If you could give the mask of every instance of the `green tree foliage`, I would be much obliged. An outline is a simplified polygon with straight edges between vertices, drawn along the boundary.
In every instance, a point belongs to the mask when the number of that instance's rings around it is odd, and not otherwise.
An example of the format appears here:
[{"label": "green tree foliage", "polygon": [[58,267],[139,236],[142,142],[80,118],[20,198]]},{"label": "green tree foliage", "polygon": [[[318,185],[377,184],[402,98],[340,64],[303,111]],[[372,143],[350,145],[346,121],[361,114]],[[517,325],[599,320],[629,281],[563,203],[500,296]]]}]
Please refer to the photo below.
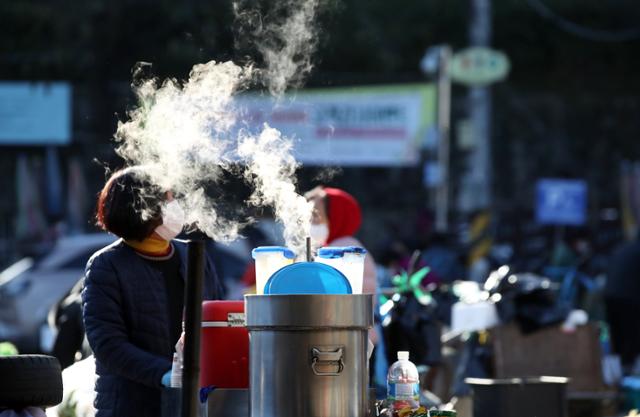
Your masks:
[{"label": "green tree foliage", "polygon": [[[640,91],[640,40],[621,42],[596,42],[569,32],[556,21],[542,15],[530,5],[534,1],[542,4],[562,20],[588,29],[613,32],[640,25],[640,7],[637,0],[493,0],[493,46],[506,52],[513,65],[508,79],[494,87],[494,151],[496,186],[508,199],[540,175],[582,175],[588,165],[592,183],[605,192],[614,191],[619,158],[638,158]],[[114,129],[114,111],[124,114],[126,91],[109,91],[111,81],[129,83],[132,69],[138,61],[152,62],[154,75],[184,78],[194,63],[215,60],[260,61],[252,48],[233,38],[238,28],[234,23],[232,0],[0,0],[0,79],[67,79],[86,89],[84,109],[92,109],[94,117],[79,117],[83,129],[99,136],[106,144]],[[321,0],[319,48],[314,56],[315,69],[308,83],[312,86],[424,79],[417,65],[428,46],[448,42],[456,50],[467,46],[470,0]],[[245,0],[267,11],[278,0]],[[454,87],[454,95],[461,104],[467,89]],[[465,115],[465,108],[454,108],[454,120]]]}]

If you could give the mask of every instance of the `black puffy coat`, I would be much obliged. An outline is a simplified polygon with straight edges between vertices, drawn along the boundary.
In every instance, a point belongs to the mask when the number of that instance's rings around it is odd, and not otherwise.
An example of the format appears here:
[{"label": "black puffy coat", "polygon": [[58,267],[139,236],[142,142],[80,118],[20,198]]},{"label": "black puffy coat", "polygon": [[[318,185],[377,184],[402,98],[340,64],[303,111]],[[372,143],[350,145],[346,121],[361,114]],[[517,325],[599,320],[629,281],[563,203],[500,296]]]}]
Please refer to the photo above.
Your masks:
[{"label": "black puffy coat", "polygon": [[[167,301],[164,277],[122,241],[119,240],[94,254],[87,263],[85,283],[82,295],[83,303],[83,317],[87,337],[95,356],[97,377],[95,406],[97,410],[96,417],[156,417],[160,415],[161,377],[170,369],[175,340],[169,340]],[[221,288],[211,259],[207,257],[203,299],[217,299]],[[181,260],[180,274],[185,280],[186,272],[187,247],[185,242],[174,240],[173,244]]]}]

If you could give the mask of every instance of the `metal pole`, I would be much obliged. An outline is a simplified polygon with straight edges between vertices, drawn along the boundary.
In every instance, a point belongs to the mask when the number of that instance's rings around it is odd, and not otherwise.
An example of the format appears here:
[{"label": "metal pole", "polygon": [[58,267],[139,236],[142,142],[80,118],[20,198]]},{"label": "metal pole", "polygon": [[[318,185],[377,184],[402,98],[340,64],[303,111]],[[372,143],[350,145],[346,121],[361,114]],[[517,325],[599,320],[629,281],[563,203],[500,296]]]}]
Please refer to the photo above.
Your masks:
[{"label": "metal pole", "polygon": [[[491,166],[491,128],[490,124],[491,114],[491,92],[490,87],[471,87],[469,93],[470,118],[472,125],[476,144],[471,163],[472,168],[470,178],[472,188],[467,190],[470,195],[473,207],[477,209],[487,208],[491,202],[491,185],[492,181]],[[491,10],[491,0],[471,0],[470,37],[471,46],[490,47],[492,27]]]},{"label": "metal pole", "polygon": [[203,286],[205,263],[205,248],[204,241],[198,240],[193,240],[188,243],[187,279],[185,293],[185,337],[182,394],[182,417],[197,417],[199,413],[199,388],[200,366],[200,350]]},{"label": "metal pole", "polygon": [[452,54],[451,49],[447,44],[439,48],[438,71],[437,103],[438,113],[438,160],[440,176],[440,181],[436,193],[436,230],[443,232],[447,231],[448,227],[449,197],[450,186],[449,181],[450,153],[450,119],[451,97],[451,83],[449,73],[449,62]]}]

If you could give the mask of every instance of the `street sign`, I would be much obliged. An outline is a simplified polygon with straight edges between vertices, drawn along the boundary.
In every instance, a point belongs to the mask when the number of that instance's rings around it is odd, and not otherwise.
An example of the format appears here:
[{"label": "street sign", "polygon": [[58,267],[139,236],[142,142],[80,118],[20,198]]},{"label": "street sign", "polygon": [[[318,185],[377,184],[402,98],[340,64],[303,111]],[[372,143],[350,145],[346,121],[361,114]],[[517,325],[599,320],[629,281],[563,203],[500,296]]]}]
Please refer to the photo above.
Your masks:
[{"label": "street sign", "polygon": [[536,193],[536,221],[541,224],[564,225],[576,226],[585,225],[587,218],[587,183],[583,180],[549,179],[542,179],[537,182]]},{"label": "street sign", "polygon": [[450,76],[453,81],[470,86],[481,86],[490,84],[505,79],[509,73],[510,67],[510,63],[507,55],[502,52],[483,47],[471,47],[455,53],[449,66]]},{"label": "street sign", "polygon": [[67,145],[71,140],[71,126],[72,86],[67,82],[27,82],[1,81],[0,86],[0,145]]}]

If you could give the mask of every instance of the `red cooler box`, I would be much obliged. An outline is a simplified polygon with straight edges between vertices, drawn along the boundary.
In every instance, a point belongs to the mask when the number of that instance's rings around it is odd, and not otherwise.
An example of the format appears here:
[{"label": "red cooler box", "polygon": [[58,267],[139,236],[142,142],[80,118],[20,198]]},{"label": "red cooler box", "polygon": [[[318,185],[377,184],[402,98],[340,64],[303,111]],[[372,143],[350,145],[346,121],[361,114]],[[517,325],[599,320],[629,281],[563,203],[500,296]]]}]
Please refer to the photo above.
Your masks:
[{"label": "red cooler box", "polygon": [[244,301],[203,301],[201,349],[201,368],[200,385],[204,387],[213,385],[220,388],[247,389],[249,384],[249,335],[244,322]]}]

